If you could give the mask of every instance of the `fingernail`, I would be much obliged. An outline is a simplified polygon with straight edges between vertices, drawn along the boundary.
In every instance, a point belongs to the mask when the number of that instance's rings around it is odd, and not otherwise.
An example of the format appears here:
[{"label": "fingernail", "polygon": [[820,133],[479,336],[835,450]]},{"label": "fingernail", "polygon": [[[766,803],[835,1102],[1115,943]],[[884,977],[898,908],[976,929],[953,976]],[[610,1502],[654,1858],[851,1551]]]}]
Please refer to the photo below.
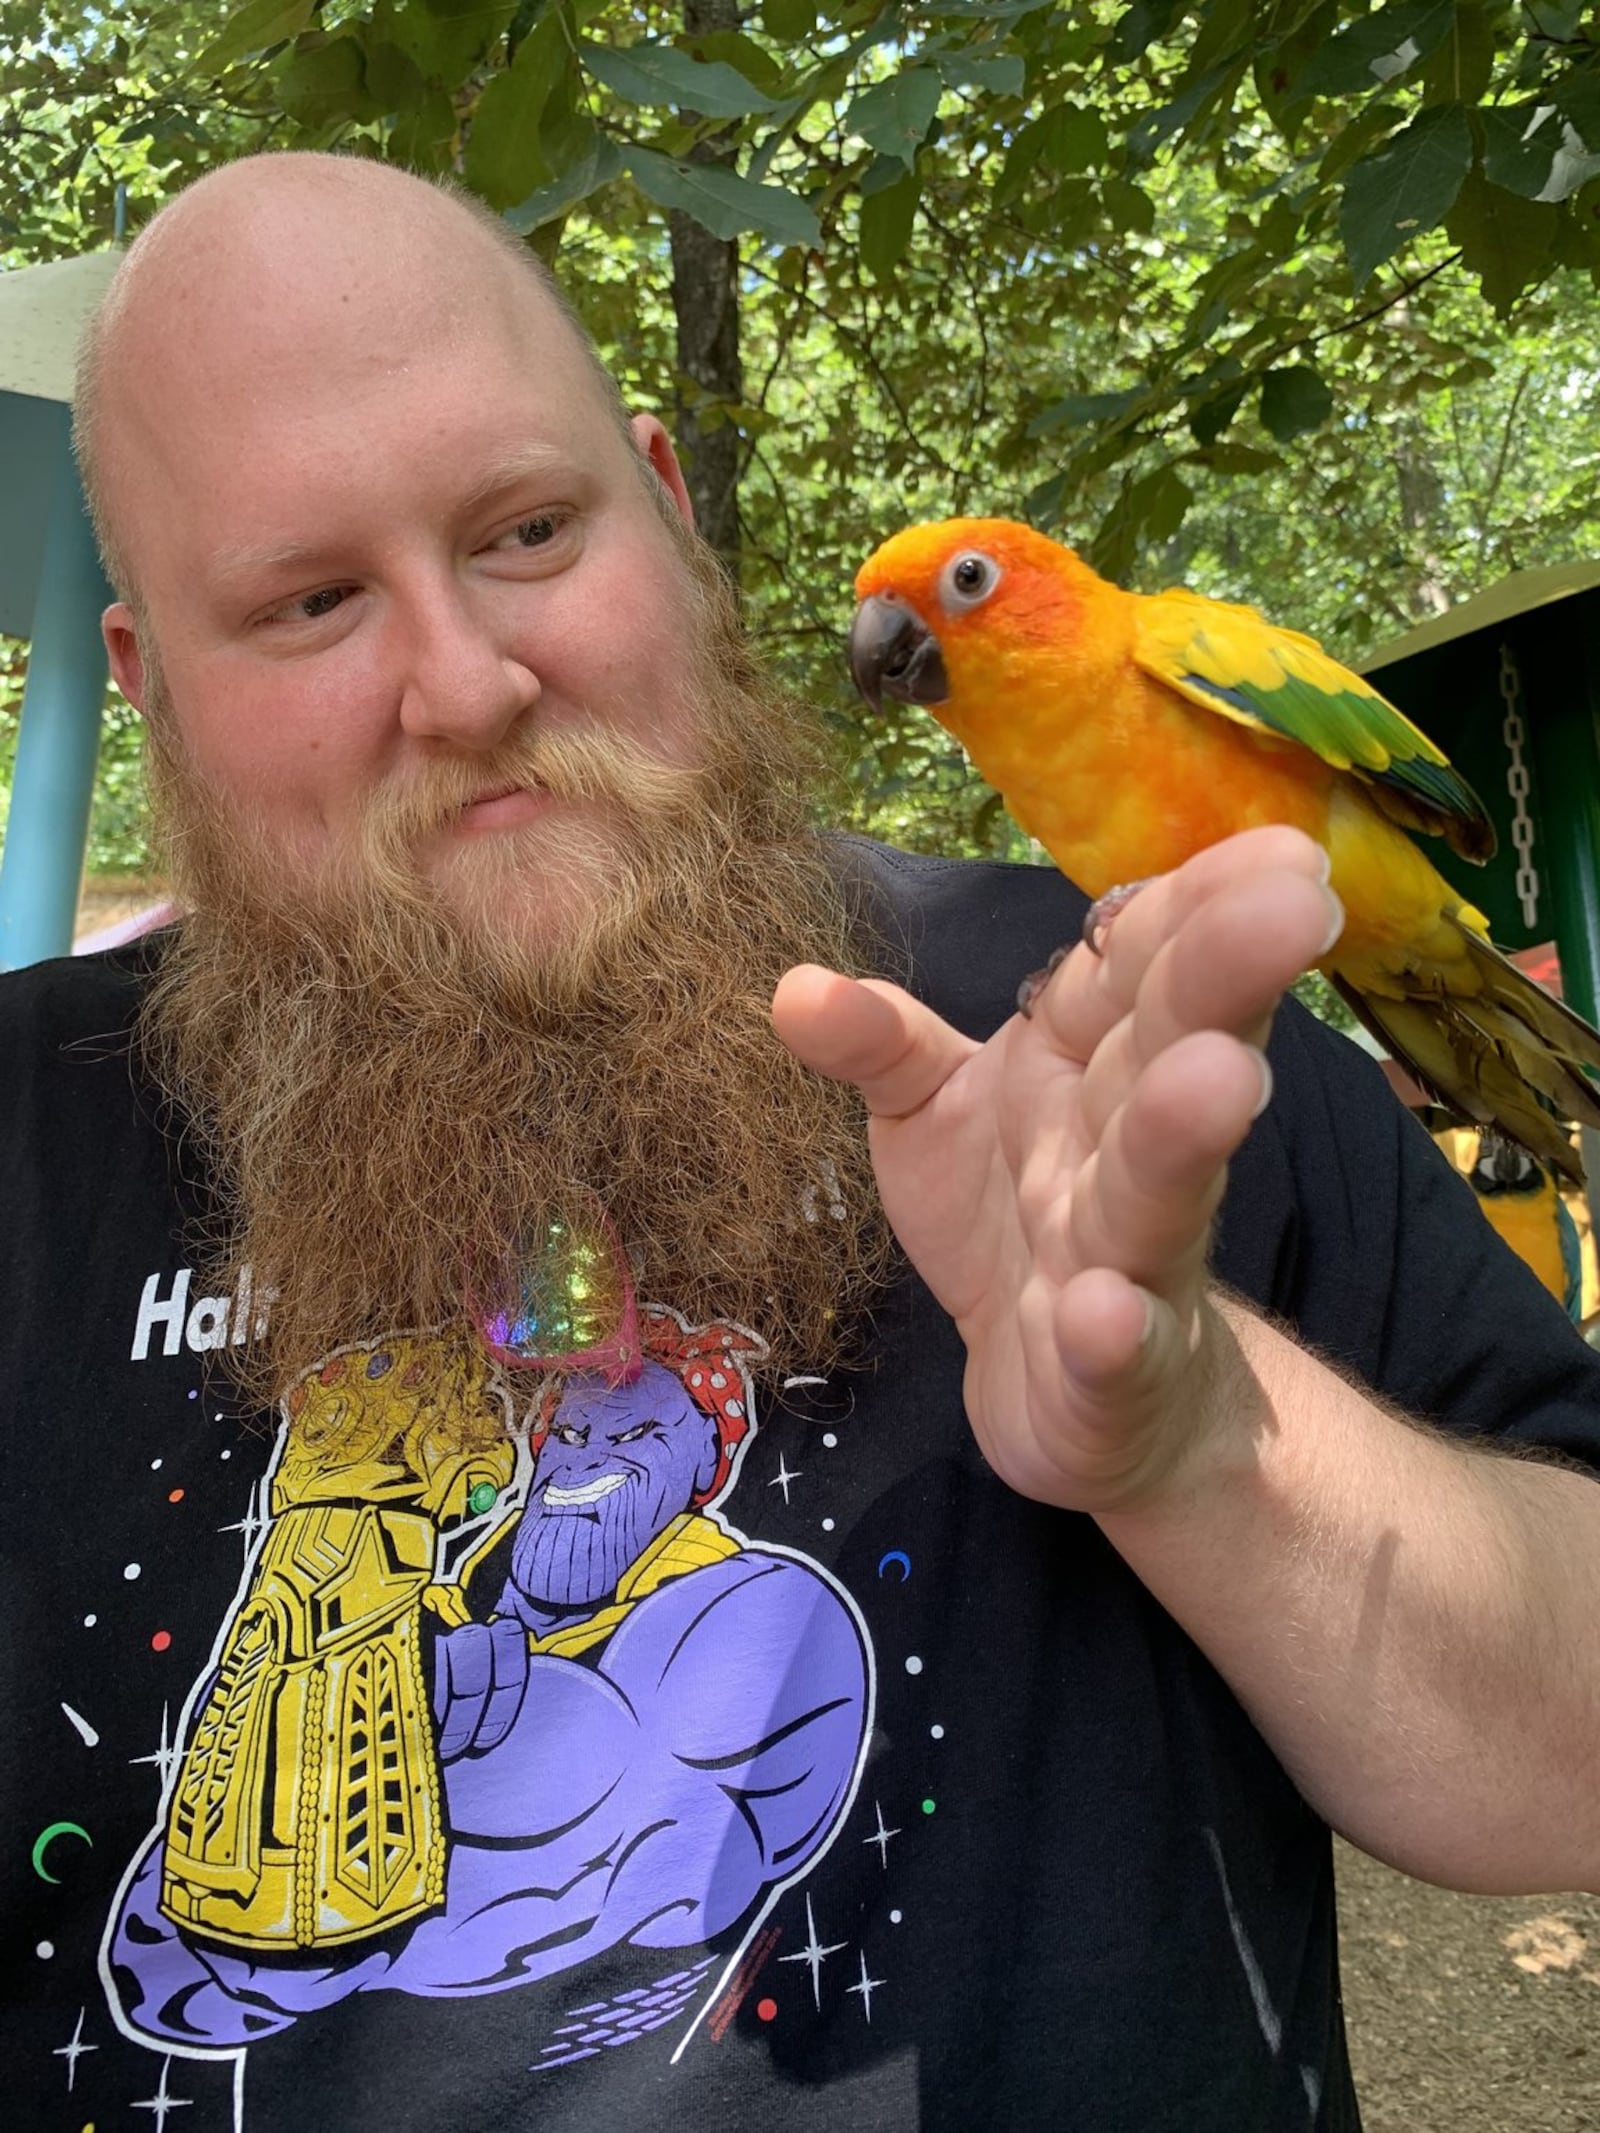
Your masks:
[{"label": "fingernail", "polygon": [[1317,878],[1325,886],[1331,878],[1331,856],[1326,847],[1318,846],[1318,853],[1319,864]]},{"label": "fingernail", "polygon": [[1344,929],[1346,917],[1344,906],[1336,894],[1325,886],[1324,891],[1330,910],[1330,927],[1318,951],[1318,957],[1326,955],[1338,941]]},{"label": "fingernail", "polygon": [[1252,1119],[1260,1117],[1272,1099],[1274,1084],[1273,1070],[1265,1054],[1256,1047],[1247,1047],[1253,1052],[1259,1066],[1261,1077],[1261,1094],[1251,1113]]}]

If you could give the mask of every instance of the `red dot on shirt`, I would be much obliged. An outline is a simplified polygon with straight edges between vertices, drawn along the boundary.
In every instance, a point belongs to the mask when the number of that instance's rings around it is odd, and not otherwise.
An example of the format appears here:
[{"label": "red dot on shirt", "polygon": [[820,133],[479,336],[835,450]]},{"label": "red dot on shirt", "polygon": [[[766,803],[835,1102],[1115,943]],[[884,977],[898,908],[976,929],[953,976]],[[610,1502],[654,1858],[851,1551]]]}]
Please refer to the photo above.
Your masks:
[{"label": "red dot on shirt", "polygon": [[151,1646],[154,1651],[161,1652],[169,1648],[172,1640],[170,1633],[163,1629],[156,1632],[151,1639]]},{"label": "red dot on shirt", "polygon": [[760,2020],[764,2022],[770,2022],[775,2019],[778,2010],[776,2001],[768,1997],[760,2000],[757,2004],[756,2011]]},{"label": "red dot on shirt", "polygon": [[184,1489],[180,1487],[174,1489],[169,1492],[168,1501],[175,1504],[183,1500],[185,1493]]}]

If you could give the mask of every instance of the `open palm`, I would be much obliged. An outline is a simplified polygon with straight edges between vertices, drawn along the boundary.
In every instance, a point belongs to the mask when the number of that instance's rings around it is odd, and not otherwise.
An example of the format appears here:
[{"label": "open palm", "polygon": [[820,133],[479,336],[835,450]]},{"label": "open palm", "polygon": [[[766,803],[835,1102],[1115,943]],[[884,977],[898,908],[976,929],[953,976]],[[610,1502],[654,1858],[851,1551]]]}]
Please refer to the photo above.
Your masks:
[{"label": "open palm", "polygon": [[1033,1005],[979,1046],[895,986],[805,968],[786,975],[773,1005],[778,1033],[807,1064],[860,1087],[870,1111],[873,1157],[886,1212],[909,1258],[961,1330],[967,1352],[967,1412],[987,1458],[1006,1482],[1040,1500],[1090,1512],[1127,1507],[1172,1484],[1196,1442],[1205,1341],[1205,1245],[1232,1155],[1270,1091],[1261,1047],[1282,990],[1325,951],[1341,919],[1320,848],[1294,830],[1265,828],[1229,840],[1143,888],[1110,926],[1101,956],[1076,948]]}]

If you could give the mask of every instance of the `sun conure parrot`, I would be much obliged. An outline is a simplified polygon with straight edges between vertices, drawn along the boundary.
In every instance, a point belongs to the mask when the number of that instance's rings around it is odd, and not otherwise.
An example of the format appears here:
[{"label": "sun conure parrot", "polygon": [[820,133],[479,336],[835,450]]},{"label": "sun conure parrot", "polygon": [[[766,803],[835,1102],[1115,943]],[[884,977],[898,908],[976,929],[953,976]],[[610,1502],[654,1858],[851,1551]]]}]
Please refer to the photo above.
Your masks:
[{"label": "sun conure parrot", "polygon": [[1494,853],[1495,835],[1480,801],[1438,748],[1368,684],[1304,635],[1276,627],[1255,610],[1175,589],[1148,596],[1117,589],[1066,548],[1019,523],[958,518],[902,531],[879,548],[858,573],[850,653],[856,685],[876,708],[884,695],[927,707],[961,744],[1020,824],[1090,897],[1172,868],[1211,843],[1258,824],[1291,823],[1324,845],[1347,922],[1321,967],[1365,1025],[1426,1088],[1468,1120],[1497,1129],[1577,1181],[1583,1171],[1560,1119],[1600,1126],[1600,1097],[1581,1069],[1600,1066],[1600,1036],[1492,947],[1485,918],[1449,886],[1405,831],[1442,835],[1458,854],[1479,864]]}]

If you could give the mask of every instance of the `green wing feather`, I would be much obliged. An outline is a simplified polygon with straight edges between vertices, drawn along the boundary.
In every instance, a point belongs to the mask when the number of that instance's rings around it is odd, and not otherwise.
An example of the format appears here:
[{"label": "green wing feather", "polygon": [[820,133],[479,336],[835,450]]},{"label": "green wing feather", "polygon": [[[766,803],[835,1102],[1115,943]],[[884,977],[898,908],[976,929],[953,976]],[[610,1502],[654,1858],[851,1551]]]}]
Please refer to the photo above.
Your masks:
[{"label": "green wing feather", "polygon": [[1194,703],[1260,732],[1275,734],[1308,747],[1330,766],[1362,778],[1383,810],[1404,826],[1442,835],[1461,856],[1478,862],[1493,856],[1496,835],[1480,800],[1435,744],[1364,680],[1329,657],[1312,638],[1271,625],[1256,610],[1173,589],[1140,601],[1134,659],[1139,668]]}]

